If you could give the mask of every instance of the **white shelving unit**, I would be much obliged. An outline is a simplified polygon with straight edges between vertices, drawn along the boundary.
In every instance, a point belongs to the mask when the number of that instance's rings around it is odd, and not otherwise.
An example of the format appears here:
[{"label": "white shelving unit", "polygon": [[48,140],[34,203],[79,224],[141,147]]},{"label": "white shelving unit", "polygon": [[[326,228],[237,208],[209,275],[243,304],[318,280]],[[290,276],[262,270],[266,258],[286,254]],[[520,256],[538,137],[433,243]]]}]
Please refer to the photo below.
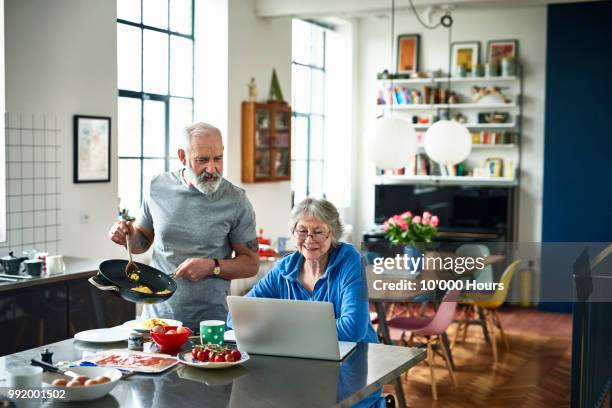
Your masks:
[{"label": "white shelving unit", "polygon": [[[465,123],[464,126],[471,130],[477,131],[480,130],[511,130],[516,128],[517,124],[514,122],[510,123]],[[420,131],[427,130],[432,124],[415,124],[414,126],[415,130]]]},{"label": "white shelving unit", "polygon": [[461,176],[448,176],[410,175],[391,175],[387,176],[378,176],[376,182],[379,185],[459,185],[482,186],[516,186],[519,180],[499,177],[483,177]]},{"label": "white shelving unit", "polygon": [[491,104],[469,103],[447,104],[406,104],[384,105],[377,105],[385,110],[429,110],[433,111],[439,109],[445,109],[450,107],[452,109],[503,109],[516,108],[518,105],[515,102],[511,103],[501,103]]},{"label": "white shelving unit", "polygon": [[[445,176],[415,175],[377,176],[376,184],[468,185],[475,186],[517,186],[519,182],[521,149],[520,149],[522,125],[522,95],[523,87],[522,76],[518,76],[478,77],[447,77],[404,79],[378,79],[378,84],[388,102],[387,88],[391,87],[408,88],[412,91],[419,91],[422,98],[425,93],[424,87],[441,88],[449,89],[447,85],[450,81],[450,89],[458,94],[460,103],[448,104],[433,103],[411,104],[377,105],[381,112],[397,111],[397,115],[411,121],[415,121],[415,116],[430,118],[449,108],[451,117],[460,112],[467,118],[466,128],[471,132],[511,132],[515,134],[510,144],[472,144],[472,152],[466,161],[467,168],[482,167],[487,158],[503,158],[504,168],[508,164],[514,169],[517,179],[495,177]],[[471,91],[472,86],[498,86],[512,102],[508,103],[498,102],[488,96],[479,102],[472,102]],[[510,121],[506,123],[478,123],[479,112],[490,112],[496,110],[510,113]],[[433,123],[416,124],[413,127],[420,132],[426,131]],[[423,149],[420,145],[418,153],[423,153]],[[481,141],[486,139],[482,136]]]},{"label": "white shelving unit", "polygon": [[[496,77],[450,77],[450,83],[472,83],[476,84],[481,83],[502,82],[507,83],[516,82],[516,83],[520,82],[520,78],[516,76],[500,76]],[[437,77],[435,78],[425,78],[403,79],[381,79],[380,82],[387,83],[393,82],[394,85],[411,84],[420,85],[434,83],[432,84],[447,83],[449,78],[445,77]]]}]

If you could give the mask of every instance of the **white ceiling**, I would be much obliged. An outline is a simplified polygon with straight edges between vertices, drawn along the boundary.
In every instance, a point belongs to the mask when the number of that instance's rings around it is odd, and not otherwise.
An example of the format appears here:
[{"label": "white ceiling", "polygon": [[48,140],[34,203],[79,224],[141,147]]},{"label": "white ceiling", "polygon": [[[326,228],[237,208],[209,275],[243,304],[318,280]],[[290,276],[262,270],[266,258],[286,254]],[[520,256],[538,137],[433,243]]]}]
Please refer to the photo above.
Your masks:
[{"label": "white ceiling", "polygon": [[[261,17],[279,17],[283,16],[310,17],[335,16],[349,18],[358,18],[384,14],[388,14],[391,6],[391,0],[256,0],[255,13]],[[416,8],[425,8],[429,6],[450,6],[455,9],[484,9],[530,7],[535,7],[555,3],[585,2],[594,0],[412,0]],[[400,13],[411,12],[408,0],[395,0],[396,11]]]}]

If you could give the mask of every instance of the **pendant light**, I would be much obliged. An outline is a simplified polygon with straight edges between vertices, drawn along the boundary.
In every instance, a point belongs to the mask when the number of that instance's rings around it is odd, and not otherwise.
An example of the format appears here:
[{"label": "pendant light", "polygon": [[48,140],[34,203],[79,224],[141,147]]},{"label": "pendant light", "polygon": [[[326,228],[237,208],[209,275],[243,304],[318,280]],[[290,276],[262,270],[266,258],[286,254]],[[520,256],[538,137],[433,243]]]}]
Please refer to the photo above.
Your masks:
[{"label": "pendant light", "polygon": [[[397,169],[407,166],[416,153],[417,149],[417,140],[415,131],[413,125],[407,120],[393,116],[393,98],[390,98],[390,105],[388,110],[388,114],[377,118],[370,127],[367,132],[367,154],[369,158],[378,168],[389,169]],[[392,0],[391,7],[391,35],[390,48],[391,62],[389,72],[393,72],[393,60],[395,9],[395,0]],[[393,90],[393,78],[391,78],[390,85]]]},{"label": "pendant light", "polygon": [[[466,159],[471,152],[472,144],[471,134],[464,125],[456,121],[446,120],[441,120],[432,124],[425,133],[424,140],[424,145],[425,151],[430,158],[438,163],[451,166],[459,163]],[[450,98],[451,82],[451,53],[452,31],[453,19],[448,11],[444,14],[436,25],[429,25],[422,21],[414,6],[412,0],[409,0],[411,8],[420,24],[429,29],[435,29],[441,25],[448,29],[448,66],[447,97]],[[447,111],[450,117],[450,102],[447,98]]]}]

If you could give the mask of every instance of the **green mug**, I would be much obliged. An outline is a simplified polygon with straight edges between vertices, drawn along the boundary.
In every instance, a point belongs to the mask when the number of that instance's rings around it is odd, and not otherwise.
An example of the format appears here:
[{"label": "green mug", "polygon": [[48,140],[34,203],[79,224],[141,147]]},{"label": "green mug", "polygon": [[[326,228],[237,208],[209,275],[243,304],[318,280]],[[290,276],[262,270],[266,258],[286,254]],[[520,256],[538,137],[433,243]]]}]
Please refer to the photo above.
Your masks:
[{"label": "green mug", "polygon": [[225,322],[221,320],[207,320],[200,322],[200,336],[201,344],[215,344],[219,345],[224,343]]}]

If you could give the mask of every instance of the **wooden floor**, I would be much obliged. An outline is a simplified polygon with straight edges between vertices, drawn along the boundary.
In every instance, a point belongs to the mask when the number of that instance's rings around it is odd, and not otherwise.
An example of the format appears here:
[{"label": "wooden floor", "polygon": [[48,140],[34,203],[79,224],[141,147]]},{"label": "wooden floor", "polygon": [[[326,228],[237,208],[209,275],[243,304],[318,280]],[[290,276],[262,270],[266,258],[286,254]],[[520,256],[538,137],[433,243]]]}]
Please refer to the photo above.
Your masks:
[{"label": "wooden floor", "polygon": [[[571,321],[571,315],[539,312],[533,310],[515,309],[502,309],[501,314],[502,322],[510,343],[510,352],[506,352],[500,341],[498,348],[500,354],[498,364],[493,364],[491,349],[485,342],[480,328],[472,325],[466,344],[458,343],[452,351],[457,369],[455,373],[458,385],[454,388],[441,358],[437,357],[435,366],[438,389],[438,401],[432,401],[429,370],[425,363],[421,363],[408,372],[407,378],[402,377],[405,396],[409,407],[470,407],[570,407]],[[455,327],[454,323],[449,329],[449,339],[453,338]],[[401,332],[391,332],[392,339],[400,339]],[[394,387],[385,385],[385,392],[395,393]]]}]

